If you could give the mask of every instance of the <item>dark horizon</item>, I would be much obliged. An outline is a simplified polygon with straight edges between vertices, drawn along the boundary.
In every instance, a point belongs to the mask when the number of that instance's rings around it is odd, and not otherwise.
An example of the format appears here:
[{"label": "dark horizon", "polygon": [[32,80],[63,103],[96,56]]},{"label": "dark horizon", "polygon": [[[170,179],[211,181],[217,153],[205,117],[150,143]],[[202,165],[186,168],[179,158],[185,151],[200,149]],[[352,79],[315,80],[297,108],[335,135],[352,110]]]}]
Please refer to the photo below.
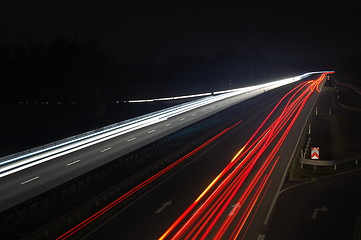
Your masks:
[{"label": "dark horizon", "polygon": [[344,55],[352,55],[361,51],[359,44],[361,38],[357,32],[358,26],[358,6],[329,4],[325,6],[318,4],[298,3],[288,6],[266,5],[229,8],[220,7],[216,8],[155,8],[135,7],[125,3],[120,3],[116,1],[105,4],[97,1],[48,3],[48,1],[40,0],[35,2],[3,3],[0,12],[0,27],[2,34],[0,44],[11,45],[45,42],[49,42],[62,37],[72,39],[77,38],[81,39],[88,38],[97,40],[117,61],[125,63],[158,63],[168,61],[170,57],[181,54],[213,57],[219,52],[235,51],[241,53],[255,52],[274,61],[288,61],[301,62],[312,61],[321,62]]},{"label": "dark horizon", "polygon": [[[138,2],[136,6],[126,1],[84,1],[19,0],[0,3],[0,66],[2,123],[0,157],[0,181],[0,239],[56,239],[79,238],[100,239],[105,236],[110,239],[200,238],[291,239],[295,236],[307,239],[315,237],[341,238],[359,233],[361,192],[357,170],[360,158],[361,66],[360,4],[301,2],[254,4],[240,2],[240,6],[228,7],[219,6],[183,8],[165,5],[148,7]],[[128,100],[173,97],[167,101],[130,101]],[[333,181],[314,181],[335,174],[342,177]],[[177,98],[173,96],[210,93],[192,98]],[[257,85],[281,79],[287,80],[273,84]],[[243,87],[240,91],[214,92]]]},{"label": "dark horizon", "polygon": [[[75,2],[71,1],[53,2],[38,0],[37,1],[3,2],[0,7],[0,27],[2,35],[0,42],[0,73],[3,89],[0,99],[0,105],[6,109],[5,122],[16,129],[27,118],[27,131],[33,131],[32,124],[37,123],[39,128],[53,121],[44,132],[48,133],[60,125],[65,129],[76,129],[68,135],[120,121],[128,116],[125,112],[132,112],[132,116],[136,115],[138,110],[132,108],[120,109],[116,102],[132,99],[139,99],[209,92],[255,84],[298,75],[310,71],[335,70],[337,79],[360,85],[361,37],[356,30],[359,26],[358,6],[329,4],[325,6],[303,2],[285,5],[248,6],[229,8],[220,7],[214,8],[134,7],[127,3],[112,1],[106,4],[99,1]],[[40,102],[77,102],[76,106],[51,105],[45,112],[45,106],[18,104],[25,101]]]}]

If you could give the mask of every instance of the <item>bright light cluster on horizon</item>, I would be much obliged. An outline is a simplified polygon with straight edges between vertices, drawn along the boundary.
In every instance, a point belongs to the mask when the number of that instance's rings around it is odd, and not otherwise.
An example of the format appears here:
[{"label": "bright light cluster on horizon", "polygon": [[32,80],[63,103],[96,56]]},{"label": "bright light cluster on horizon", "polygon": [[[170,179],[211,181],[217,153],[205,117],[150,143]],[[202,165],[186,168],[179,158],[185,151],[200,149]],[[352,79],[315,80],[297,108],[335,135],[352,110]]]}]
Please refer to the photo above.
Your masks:
[{"label": "bright light cluster on horizon", "polygon": [[[330,72],[334,72],[332,71],[319,71],[315,72],[311,72],[303,74],[299,76],[289,78],[266,83],[253,86],[238,88],[227,90],[203,93],[187,95],[180,96],[166,97],[162,97],[150,99],[143,99],[129,100],[124,102],[133,103],[142,103],[160,101],[166,101],[182,99],[199,97],[215,95],[231,92],[236,91],[250,91],[253,89],[261,87],[265,87],[277,84],[280,86],[293,82],[298,81],[309,76],[313,74],[325,73]],[[119,102],[118,100],[117,103]]]},{"label": "bright light cluster on horizon", "polygon": [[0,160],[0,178],[22,170],[27,168],[59,157],[84,148],[121,135],[125,134],[150,125],[164,121],[175,116],[200,107],[238,95],[255,91],[259,91],[248,97],[248,98],[252,97],[272,89],[300,80],[316,73],[331,73],[326,71],[316,72],[308,73],[295,77],[271,82],[254,86],[247,87],[218,92],[183,96],[176,97],[177,99],[198,96],[207,96],[197,100],[191,101],[155,112],[144,115],[137,118],[118,123],[116,126],[110,127],[103,130],[62,143],[58,143],[46,148],[10,158],[4,157]]}]

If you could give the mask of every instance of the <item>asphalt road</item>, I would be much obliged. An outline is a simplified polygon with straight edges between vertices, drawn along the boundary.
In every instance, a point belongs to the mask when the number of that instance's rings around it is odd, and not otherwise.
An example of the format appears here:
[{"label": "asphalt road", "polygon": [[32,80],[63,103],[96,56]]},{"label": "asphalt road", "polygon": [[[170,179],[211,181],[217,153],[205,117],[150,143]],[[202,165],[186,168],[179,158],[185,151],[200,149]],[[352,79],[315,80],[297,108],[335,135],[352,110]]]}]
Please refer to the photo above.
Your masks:
[{"label": "asphalt road", "polygon": [[[325,239],[332,240],[344,240],[353,239],[356,218],[361,208],[360,204],[361,200],[361,170],[342,174],[320,180],[299,185],[288,189],[282,192],[271,226],[267,240],[284,240],[288,239],[301,240]],[[313,215],[316,210],[317,214]]]},{"label": "asphalt road", "polygon": [[[276,209],[275,215],[272,221],[269,234],[267,240],[300,239],[353,239],[356,218],[361,208],[360,204],[361,196],[361,170],[355,170],[354,172],[344,173],[327,178],[298,185],[284,190],[280,196]],[[347,115],[352,116],[354,113],[341,109],[335,104],[336,92],[335,88],[325,87],[321,93],[316,104],[319,113],[328,113],[330,107],[332,114]],[[316,210],[317,214],[313,215]]]},{"label": "asphalt road", "polygon": [[[84,238],[89,239],[98,239],[106,237],[108,239],[158,239],[167,229],[194,201],[210,183],[229,163],[232,158],[244,145],[278,101],[270,101],[258,106],[254,106],[255,111],[239,116],[242,123],[213,143],[209,147],[190,158],[185,165],[173,172],[167,179],[160,182],[149,191],[113,216],[112,218],[93,228],[91,232]],[[267,167],[265,172],[260,175],[262,180],[269,172],[269,180],[254,203],[253,210],[248,213],[248,218],[244,223],[244,227],[239,235],[239,239],[261,239],[265,237],[269,226],[269,220],[272,216],[272,211],[281,187],[292,155],[309,113],[318,96],[316,91],[309,100],[276,155],[278,161],[273,163],[275,168]],[[250,172],[244,185],[236,192],[236,196],[242,194],[260,170],[267,157],[262,155],[259,161]],[[283,89],[283,93],[274,97],[279,100],[292,86]],[[283,108],[278,108],[270,120],[276,120],[276,114],[281,112]],[[226,213],[232,213],[234,205],[230,203]],[[233,233],[225,232],[226,236]],[[260,181],[255,186],[261,186]],[[245,205],[249,204],[249,198]],[[241,207],[241,211],[247,210]],[[255,189],[252,194],[255,195]]]},{"label": "asphalt road", "polygon": [[218,102],[201,107],[170,118],[164,121],[119,136],[97,144],[57,158],[32,167],[0,178],[0,211],[7,209],[57,186],[130,152],[138,148],[178,130],[184,127],[222,110],[247,99],[255,94],[263,93],[263,90],[258,90],[251,93],[246,93],[222,100]]}]

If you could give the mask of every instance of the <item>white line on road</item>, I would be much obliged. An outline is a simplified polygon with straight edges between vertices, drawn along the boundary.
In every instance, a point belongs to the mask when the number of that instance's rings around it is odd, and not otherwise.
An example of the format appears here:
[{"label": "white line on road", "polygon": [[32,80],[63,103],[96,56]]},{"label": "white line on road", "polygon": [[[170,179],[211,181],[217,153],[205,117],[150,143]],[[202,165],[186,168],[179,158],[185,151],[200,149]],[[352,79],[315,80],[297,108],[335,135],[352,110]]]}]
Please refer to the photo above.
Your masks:
[{"label": "white line on road", "polygon": [[164,126],[170,126],[172,124],[170,123],[169,123]]},{"label": "white line on road", "polygon": [[107,147],[109,148],[106,148],[100,151],[103,152],[107,151],[111,149],[111,147]]},{"label": "white line on road", "polygon": [[242,205],[237,202],[236,204],[232,206],[232,209],[228,215],[231,216],[233,216],[237,209],[241,207],[241,206]]},{"label": "white line on road", "polygon": [[[145,196],[161,185],[165,182],[172,176],[173,176],[178,173],[193,162],[194,161],[195,161],[202,156],[212,149],[217,143],[215,143],[215,144],[211,146],[199,155],[194,158],[193,161],[190,161],[176,170],[171,174],[169,175],[164,179],[160,182],[156,184],[156,185],[152,187],[144,193],[122,209],[115,214],[107,220],[103,222],[88,233],[85,237],[85,238],[89,236],[98,229],[102,226],[103,226],[114,218],[121,213],[137,202]],[[222,140],[223,139],[219,140],[222,141]]]},{"label": "white line on road", "polygon": [[195,116],[197,114],[193,114],[190,116]]},{"label": "white line on road", "polygon": [[186,118],[182,118],[178,121],[182,121]]},{"label": "white line on road", "polygon": [[[274,207],[279,196],[281,192],[281,189],[285,180],[288,171],[284,171],[284,173],[281,181],[278,187],[277,193],[275,195],[272,202],[265,219],[264,224],[265,225],[267,225]],[[289,169],[291,162],[291,161],[294,157],[298,146],[301,139],[302,134],[300,134],[297,141],[292,154],[289,160],[288,161],[286,169]],[[313,107],[317,101],[319,94],[318,94],[312,105],[311,109],[308,114],[306,118],[307,119],[309,119]],[[305,131],[304,130],[307,124],[307,121],[305,121],[301,131],[300,131],[301,133]]]},{"label": "white line on road", "polygon": [[205,112],[207,110],[203,109],[202,112]]},{"label": "white line on road", "polygon": [[128,142],[132,141],[136,139],[136,137],[134,137],[132,138],[127,140]]},{"label": "white line on road", "polygon": [[162,212],[163,212],[166,207],[171,206],[172,202],[170,199],[168,202],[162,204],[162,205],[159,209],[154,212],[154,213],[158,214]]},{"label": "white line on road", "polygon": [[323,206],[322,208],[315,208],[311,217],[312,220],[316,220],[318,215],[318,212],[324,212],[328,211],[327,207]]},{"label": "white line on road", "polygon": [[30,182],[35,180],[39,178],[39,176],[35,176],[37,177],[34,177],[23,182],[21,182],[22,185]]},{"label": "white line on road", "polygon": [[152,130],[147,133],[152,133],[156,131],[157,130],[152,129],[154,130]]},{"label": "white line on road", "polygon": [[67,166],[69,166],[77,163],[81,161],[79,160],[80,159],[76,160],[67,164]]},{"label": "white line on road", "polygon": [[258,240],[264,240],[265,239],[265,235],[264,234],[260,234],[257,239]]}]

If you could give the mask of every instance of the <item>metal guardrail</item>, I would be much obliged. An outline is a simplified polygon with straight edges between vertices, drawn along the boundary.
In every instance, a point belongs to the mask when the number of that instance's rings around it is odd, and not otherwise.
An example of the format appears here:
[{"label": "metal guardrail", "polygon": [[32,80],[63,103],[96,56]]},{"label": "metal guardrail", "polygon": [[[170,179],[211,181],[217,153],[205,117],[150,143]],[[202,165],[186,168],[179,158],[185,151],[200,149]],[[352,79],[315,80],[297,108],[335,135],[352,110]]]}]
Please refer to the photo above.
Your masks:
[{"label": "metal guardrail", "polygon": [[342,108],[349,111],[354,112],[360,113],[361,112],[361,108],[353,107],[343,103],[338,100],[337,101],[338,105]]},{"label": "metal guardrail", "polygon": [[336,85],[337,85],[349,88],[355,91],[357,94],[361,95],[361,89],[360,87],[348,82],[345,82],[335,81]]},{"label": "metal guardrail", "polygon": [[[164,109],[163,109],[137,117],[126,120],[113,124],[100,128],[83,133],[79,134],[63,139],[56,141],[43,145],[23,151],[15,153],[10,155],[4,156],[0,158],[0,163],[3,162],[26,155],[37,153],[40,153],[67,142],[74,141],[78,140],[97,133],[102,132],[109,130],[109,131],[122,125],[139,120],[140,120],[152,115],[176,108],[198,101],[198,99]],[[295,79],[299,80],[307,77],[313,74],[327,72],[325,71],[320,71],[318,72],[312,72],[306,73],[296,77],[289,79]],[[212,95],[201,99],[212,98],[216,96]],[[265,86],[264,88],[266,92],[269,86]],[[273,83],[268,83],[264,85],[272,84]],[[284,80],[279,80],[282,81]]]},{"label": "metal guardrail", "polygon": [[[110,125],[90,131],[80,134],[69,137],[64,139],[47,144],[34,148],[20,152],[5,156],[0,158],[0,164],[7,164],[7,161],[18,158],[22,158],[41,153],[48,151],[61,146],[61,145],[70,143],[82,140],[95,135],[100,134],[106,133],[121,127],[133,124],[133,123],[140,122],[156,115],[160,115],[185,107],[195,104],[204,103],[208,104],[208,100],[219,98],[220,95],[216,96],[210,96],[195,100],[187,102],[163,109],[143,115]],[[251,91],[239,93],[242,94],[246,94],[256,90],[251,90]],[[226,96],[226,98],[235,96],[231,94]]]},{"label": "metal guardrail", "polygon": [[[352,90],[356,93],[360,95],[361,95],[361,88],[355,86],[346,82],[341,82],[335,81],[337,88],[337,85],[342,86],[348,88]],[[360,113],[361,112],[361,108],[351,106],[341,102],[339,99],[340,98],[337,98],[337,102],[340,107],[344,109],[349,111],[356,112]]]},{"label": "metal guardrail", "polygon": [[106,130],[110,130],[122,125],[142,119],[146,118],[152,115],[163,112],[168,110],[172,110],[174,108],[197,101],[198,100],[193,100],[195,101],[190,101],[186,103],[181,104],[153,112],[129,119],[116,123],[99,128],[79,134],[66,138],[46,144],[33,148],[12,154],[1,157],[0,158],[0,162],[2,162],[18,157],[28,154],[34,153],[37,152],[41,152],[52,147],[71,141],[86,137],[90,135],[105,131]]},{"label": "metal guardrail", "polygon": [[306,159],[301,157],[300,160],[301,167],[302,169],[304,164],[309,165],[313,165],[316,170],[316,166],[334,166],[335,171],[337,169],[337,165],[343,164],[349,162],[355,162],[356,166],[358,163],[360,159],[361,161],[361,155],[358,155],[354,156],[346,158],[334,160],[324,160]]}]

